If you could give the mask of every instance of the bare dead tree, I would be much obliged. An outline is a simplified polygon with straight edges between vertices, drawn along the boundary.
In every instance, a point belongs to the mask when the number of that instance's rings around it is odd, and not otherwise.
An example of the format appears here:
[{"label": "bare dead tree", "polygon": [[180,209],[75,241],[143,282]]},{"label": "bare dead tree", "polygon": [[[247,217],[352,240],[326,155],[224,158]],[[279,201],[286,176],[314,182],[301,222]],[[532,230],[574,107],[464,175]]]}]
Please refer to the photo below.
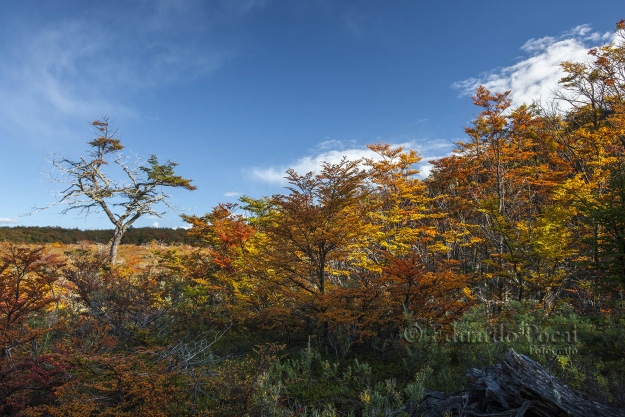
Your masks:
[{"label": "bare dead tree", "polygon": [[[110,129],[108,116],[90,123],[96,128],[96,137],[88,143],[91,147],[87,157],[81,156],[76,160],[57,155],[50,161],[54,168],[49,178],[54,182],[64,184],[67,187],[57,194],[57,201],[42,209],[46,209],[60,205],[65,206],[61,213],[76,211],[87,217],[91,212],[103,212],[115,227],[110,247],[110,262],[115,262],[119,245],[124,234],[135,221],[146,215],[161,217],[166,212],[157,210],[157,206],[161,203],[168,208],[176,210],[168,201],[170,197],[162,188],[167,187],[180,187],[190,190],[196,190],[195,186],[191,185],[191,180],[175,175],[174,170],[177,164],[170,161],[161,165],[156,155],[151,155],[143,164],[137,160],[133,163],[129,162],[128,157],[120,152],[124,147],[117,138],[118,131]],[[121,180],[109,175],[104,169],[115,165],[120,171]]]},{"label": "bare dead tree", "polygon": [[539,364],[526,356],[510,350],[500,364],[491,365],[482,370],[472,369],[467,372],[466,389],[449,394],[428,390],[416,409],[410,404],[400,411],[409,411],[411,416],[430,417],[458,416],[493,417],[584,417],[591,416],[614,417],[625,417],[625,409],[617,405],[600,403],[570,388],[555,377]]}]

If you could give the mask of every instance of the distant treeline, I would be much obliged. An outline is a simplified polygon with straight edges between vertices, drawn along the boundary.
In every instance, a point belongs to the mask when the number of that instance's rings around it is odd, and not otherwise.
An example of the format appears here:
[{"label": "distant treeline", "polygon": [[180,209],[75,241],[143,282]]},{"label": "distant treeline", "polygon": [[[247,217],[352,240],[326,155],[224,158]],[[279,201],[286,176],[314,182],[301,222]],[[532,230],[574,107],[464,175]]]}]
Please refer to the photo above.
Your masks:
[{"label": "distant treeline", "polygon": [[[18,226],[16,227],[0,227],[0,241],[7,241],[15,243],[53,243],[74,244],[84,241],[107,244],[113,235],[113,230],[91,230],[69,229],[58,227],[28,227]],[[168,244],[193,244],[196,240],[188,235],[187,230],[183,229],[177,229],[144,227],[142,228],[132,228],[127,231],[122,240],[122,244],[145,244],[156,241]]]}]

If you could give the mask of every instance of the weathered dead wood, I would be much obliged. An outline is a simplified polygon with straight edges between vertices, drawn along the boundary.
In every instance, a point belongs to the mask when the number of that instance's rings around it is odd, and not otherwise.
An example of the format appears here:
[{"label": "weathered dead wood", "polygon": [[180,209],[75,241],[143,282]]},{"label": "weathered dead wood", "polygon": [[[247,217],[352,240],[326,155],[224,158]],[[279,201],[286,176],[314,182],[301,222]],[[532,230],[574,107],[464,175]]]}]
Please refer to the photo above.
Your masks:
[{"label": "weathered dead wood", "polygon": [[464,390],[449,394],[438,392],[427,392],[419,406],[413,413],[412,417],[441,417],[445,416],[492,417],[587,417],[595,416],[608,417],[625,417],[625,409],[592,401],[584,395],[568,387],[546,371],[541,365],[527,357],[510,350],[501,364],[493,365],[482,370],[472,369],[467,372],[467,386]]}]

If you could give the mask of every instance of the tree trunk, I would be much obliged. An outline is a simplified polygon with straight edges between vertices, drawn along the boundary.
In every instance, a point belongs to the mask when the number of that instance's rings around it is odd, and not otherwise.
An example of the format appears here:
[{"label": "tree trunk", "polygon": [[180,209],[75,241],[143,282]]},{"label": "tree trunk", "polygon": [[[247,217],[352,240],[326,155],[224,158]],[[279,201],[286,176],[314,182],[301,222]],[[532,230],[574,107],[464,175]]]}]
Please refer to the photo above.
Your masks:
[{"label": "tree trunk", "polygon": [[467,372],[467,386],[464,390],[449,394],[438,392],[427,392],[421,403],[410,416],[416,417],[470,416],[491,417],[589,417],[593,416],[612,417],[625,417],[625,408],[608,405],[593,401],[565,385],[550,374],[539,364],[525,356],[510,350],[501,364],[489,366],[483,370],[472,369]]},{"label": "tree trunk", "polygon": [[115,264],[116,260],[119,246],[122,238],[125,231],[123,228],[118,228],[116,227],[114,234],[114,236],[111,242],[110,250],[109,255],[110,253],[110,262]]}]

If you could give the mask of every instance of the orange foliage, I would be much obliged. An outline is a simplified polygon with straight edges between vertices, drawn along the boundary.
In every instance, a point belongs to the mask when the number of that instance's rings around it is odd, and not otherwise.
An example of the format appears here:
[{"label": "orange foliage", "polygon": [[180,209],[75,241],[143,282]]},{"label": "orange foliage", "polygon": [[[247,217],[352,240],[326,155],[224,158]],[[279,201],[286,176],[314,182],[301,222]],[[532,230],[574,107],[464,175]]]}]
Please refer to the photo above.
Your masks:
[{"label": "orange foliage", "polygon": [[28,342],[33,342],[40,336],[51,329],[49,327],[37,328],[27,322],[33,314],[43,313],[46,309],[56,301],[53,285],[60,276],[60,270],[64,262],[56,255],[46,253],[43,247],[19,246],[4,242],[0,246],[0,345],[1,349],[0,360],[10,360],[13,356],[13,351],[18,348],[29,350],[23,345]]}]

